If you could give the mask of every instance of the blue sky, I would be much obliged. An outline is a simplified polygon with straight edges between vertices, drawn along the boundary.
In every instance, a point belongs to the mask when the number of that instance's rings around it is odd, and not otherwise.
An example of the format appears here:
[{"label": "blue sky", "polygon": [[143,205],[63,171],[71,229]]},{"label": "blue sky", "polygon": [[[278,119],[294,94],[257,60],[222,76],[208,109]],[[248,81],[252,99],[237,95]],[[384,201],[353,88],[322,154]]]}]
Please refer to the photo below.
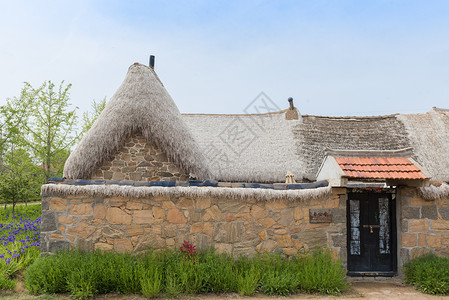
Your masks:
[{"label": "blue sky", "polygon": [[18,95],[25,80],[38,87],[44,80],[72,82],[71,101],[82,111],[88,109],[92,99],[110,98],[122,82],[128,67],[135,62],[148,63],[149,54],[156,54],[156,70],[181,112],[192,113],[242,113],[245,108],[260,92],[264,92],[281,108],[287,108],[287,97],[293,97],[301,113],[320,115],[372,115],[425,112],[434,106],[449,108],[449,1],[254,1],[0,1],[0,104],[7,98]]}]

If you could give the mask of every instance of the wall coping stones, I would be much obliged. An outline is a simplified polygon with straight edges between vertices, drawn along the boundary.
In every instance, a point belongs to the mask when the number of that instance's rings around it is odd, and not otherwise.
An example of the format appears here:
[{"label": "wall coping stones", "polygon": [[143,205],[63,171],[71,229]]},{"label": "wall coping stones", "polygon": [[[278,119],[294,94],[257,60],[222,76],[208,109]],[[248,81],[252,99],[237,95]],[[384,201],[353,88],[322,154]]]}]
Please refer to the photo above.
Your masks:
[{"label": "wall coping stones", "polygon": [[66,179],[62,177],[54,177],[49,179],[47,183],[52,184],[79,185],[114,185],[127,186],[146,187],[144,186],[153,187],[155,186],[160,187],[173,187],[177,186],[186,187],[219,187],[240,188],[263,189],[286,190],[311,189],[323,187],[327,187],[329,185],[328,181],[321,181],[309,183],[297,183],[293,184],[277,183],[272,184],[256,183],[240,183],[220,182],[212,180],[207,180],[173,181],[135,181],[127,180],[123,181],[111,180],[80,180]]}]

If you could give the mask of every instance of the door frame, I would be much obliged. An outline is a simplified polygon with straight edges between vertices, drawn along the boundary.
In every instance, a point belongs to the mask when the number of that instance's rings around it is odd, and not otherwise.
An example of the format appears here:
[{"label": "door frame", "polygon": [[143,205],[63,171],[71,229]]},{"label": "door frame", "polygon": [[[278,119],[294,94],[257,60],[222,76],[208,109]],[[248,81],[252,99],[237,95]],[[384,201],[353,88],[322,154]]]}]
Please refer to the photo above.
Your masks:
[{"label": "door frame", "polygon": [[[347,276],[374,276],[391,277],[397,275],[398,265],[398,247],[397,243],[398,239],[397,220],[397,211],[398,203],[396,188],[347,188],[346,213],[346,220],[347,228],[346,232],[347,236],[346,242],[347,252]],[[391,235],[392,267],[392,271],[350,271],[350,266],[351,262],[350,257],[350,229],[351,231],[350,222],[350,199],[349,195],[350,193],[373,194],[390,194],[391,198],[390,214],[391,226]]]}]

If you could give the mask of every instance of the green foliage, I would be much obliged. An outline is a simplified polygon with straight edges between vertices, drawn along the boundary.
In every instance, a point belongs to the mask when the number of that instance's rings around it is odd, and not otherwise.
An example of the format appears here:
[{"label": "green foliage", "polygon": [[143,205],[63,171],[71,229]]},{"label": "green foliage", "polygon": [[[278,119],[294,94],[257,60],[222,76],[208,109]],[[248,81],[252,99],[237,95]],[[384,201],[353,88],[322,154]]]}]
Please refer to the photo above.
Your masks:
[{"label": "green foliage", "polygon": [[346,270],[343,268],[340,260],[333,260],[330,252],[328,249],[324,249],[317,248],[313,253],[307,252],[297,256],[296,265],[296,274],[299,284],[299,289],[308,293],[314,293],[331,294],[335,295],[347,291],[349,284],[345,278]]},{"label": "green foliage", "polygon": [[[233,258],[224,254],[215,254],[213,250],[197,253],[196,260],[188,259],[178,251],[150,252],[137,256],[126,254],[96,252],[92,253],[83,253],[78,251],[62,252],[53,256],[39,258],[26,272],[26,285],[32,293],[68,293],[76,298],[86,298],[105,293],[138,294],[151,298],[160,296],[175,297],[185,294],[193,294],[227,292],[238,292],[242,295],[251,295],[258,291],[271,295],[289,295],[300,290],[336,294],[345,290],[347,284],[339,262],[330,260],[330,254],[325,251],[319,251],[294,260],[288,260],[278,255]],[[338,278],[323,274],[299,274],[306,272],[333,272],[334,268],[338,270]],[[305,281],[303,275],[310,281],[313,277],[316,281],[303,288],[301,284]],[[335,281],[326,283],[319,282],[319,279]],[[315,264],[309,268],[308,264]]]},{"label": "green foliage", "polygon": [[24,145],[32,152],[36,160],[42,163],[42,171],[46,180],[50,177],[55,176],[61,176],[61,160],[65,161],[69,149],[77,140],[77,136],[75,130],[77,118],[76,113],[76,108],[73,110],[69,110],[70,105],[69,100],[69,92],[71,84],[64,86],[64,81],[56,88],[54,84],[50,81],[45,81],[39,88],[35,89],[28,83],[26,82],[21,94],[20,100],[28,104],[28,111],[27,118],[22,122],[22,126],[26,129],[26,133],[22,132]]},{"label": "green foliage", "polygon": [[439,295],[445,295],[449,294],[449,258],[445,257],[438,257],[432,253],[412,260],[408,262],[404,265],[405,281],[409,284],[416,286],[421,291],[425,293]]},{"label": "green foliage", "polygon": [[3,273],[1,273],[0,276],[0,289],[1,291],[6,290],[14,290],[15,287],[18,281],[16,280],[18,279],[10,279],[10,277]]}]

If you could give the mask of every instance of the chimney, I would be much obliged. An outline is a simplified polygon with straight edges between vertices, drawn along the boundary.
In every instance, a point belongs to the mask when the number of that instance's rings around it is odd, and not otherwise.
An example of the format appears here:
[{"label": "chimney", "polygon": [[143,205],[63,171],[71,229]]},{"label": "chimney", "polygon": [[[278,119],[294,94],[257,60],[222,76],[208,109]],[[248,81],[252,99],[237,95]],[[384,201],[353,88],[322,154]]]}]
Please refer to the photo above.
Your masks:
[{"label": "chimney", "polygon": [[294,108],[293,102],[293,98],[291,97],[288,98],[288,99],[290,106],[290,110],[293,110]]},{"label": "chimney", "polygon": [[155,61],[155,57],[154,55],[150,55],[149,64],[149,65],[153,70],[154,68]]}]

